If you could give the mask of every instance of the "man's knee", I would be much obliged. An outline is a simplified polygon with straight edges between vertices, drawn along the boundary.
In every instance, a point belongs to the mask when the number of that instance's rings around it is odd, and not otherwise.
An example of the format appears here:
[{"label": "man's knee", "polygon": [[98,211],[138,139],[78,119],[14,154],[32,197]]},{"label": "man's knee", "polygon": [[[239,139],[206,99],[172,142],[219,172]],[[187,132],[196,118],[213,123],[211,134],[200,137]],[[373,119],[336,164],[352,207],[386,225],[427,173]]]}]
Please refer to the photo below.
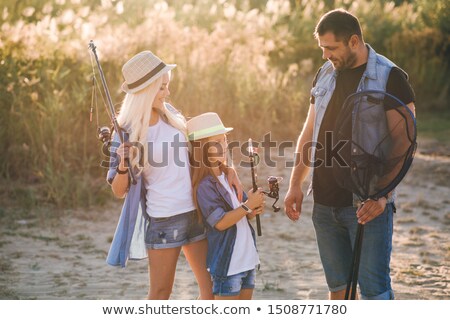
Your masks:
[{"label": "man's knee", "polygon": [[[334,292],[329,292],[329,299],[332,300],[345,300],[345,296],[346,290],[344,289],[345,290],[341,290]],[[356,300],[358,300],[358,294],[356,294]],[[351,292],[353,292],[350,290],[349,296],[351,296]]]},{"label": "man's knee", "polygon": [[393,290],[390,289],[380,294],[367,296],[362,293],[361,294],[361,299],[364,300],[393,300],[395,299],[394,295]]}]

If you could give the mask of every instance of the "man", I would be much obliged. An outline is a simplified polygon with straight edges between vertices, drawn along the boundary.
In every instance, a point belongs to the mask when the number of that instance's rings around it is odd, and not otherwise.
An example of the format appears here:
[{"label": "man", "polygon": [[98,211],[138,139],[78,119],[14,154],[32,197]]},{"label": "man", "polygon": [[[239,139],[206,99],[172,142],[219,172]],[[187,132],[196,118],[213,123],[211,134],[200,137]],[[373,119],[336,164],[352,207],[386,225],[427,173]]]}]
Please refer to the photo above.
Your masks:
[{"label": "man", "polygon": [[[308,116],[298,140],[296,151],[296,163],[292,172],[289,189],[285,198],[285,208],[287,216],[294,221],[299,220],[303,198],[301,186],[307,175],[310,165],[312,169],[312,184],[310,188],[313,192],[314,199],[313,220],[320,255],[330,293],[330,299],[343,299],[350,270],[352,257],[352,242],[354,241],[358,222],[365,225],[364,237],[359,275],[360,292],[363,299],[393,299],[389,267],[392,245],[393,217],[394,206],[392,194],[377,200],[368,200],[360,210],[355,206],[353,194],[339,186],[333,176],[332,166],[339,165],[332,159],[327,159],[333,152],[333,147],[337,142],[329,141],[338,115],[346,97],[355,92],[365,90],[380,90],[385,91],[399,98],[414,112],[414,93],[408,82],[406,73],[389,60],[375,52],[364,40],[358,19],[345,10],[338,9],[326,13],[320,20],[316,27],[315,36],[327,62],[319,69],[313,82]],[[312,141],[312,163],[306,146],[311,146]]]}]

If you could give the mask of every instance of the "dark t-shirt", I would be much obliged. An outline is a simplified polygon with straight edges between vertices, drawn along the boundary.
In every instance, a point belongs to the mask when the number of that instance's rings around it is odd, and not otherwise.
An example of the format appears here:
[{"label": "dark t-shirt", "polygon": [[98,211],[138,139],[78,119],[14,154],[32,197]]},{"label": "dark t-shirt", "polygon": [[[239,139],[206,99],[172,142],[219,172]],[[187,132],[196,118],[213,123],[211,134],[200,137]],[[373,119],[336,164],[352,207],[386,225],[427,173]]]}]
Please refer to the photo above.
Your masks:
[{"label": "dark t-shirt", "polygon": [[[323,146],[323,148],[317,148],[315,158],[317,163],[322,163],[314,169],[313,183],[314,193],[314,201],[320,204],[333,207],[339,207],[352,206],[353,202],[351,191],[341,188],[334,178],[332,166],[338,165],[336,161],[329,158],[327,160],[325,155],[332,155],[331,150],[339,141],[331,141],[331,136],[325,132],[332,132],[337,118],[345,100],[350,94],[355,93],[367,64],[364,64],[355,68],[339,71],[336,80],[336,86],[322,121],[318,136],[318,146]],[[391,70],[386,87],[386,92],[395,96],[406,104],[414,102],[415,98],[414,92],[403,72],[399,69],[395,67]],[[313,81],[313,88],[316,84],[318,72]],[[316,103],[312,95],[310,100],[311,104]]]}]

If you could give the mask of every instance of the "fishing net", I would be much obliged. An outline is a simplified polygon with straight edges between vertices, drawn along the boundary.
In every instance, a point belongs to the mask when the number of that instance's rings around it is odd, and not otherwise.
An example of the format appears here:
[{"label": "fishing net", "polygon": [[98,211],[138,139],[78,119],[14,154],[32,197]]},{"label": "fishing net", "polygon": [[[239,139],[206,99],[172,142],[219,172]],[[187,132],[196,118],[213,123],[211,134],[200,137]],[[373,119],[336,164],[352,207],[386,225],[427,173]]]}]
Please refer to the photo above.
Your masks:
[{"label": "fishing net", "polygon": [[333,134],[340,141],[347,141],[341,155],[344,160],[344,165],[333,165],[333,174],[339,185],[357,195],[361,201],[378,198],[384,196],[394,189],[403,178],[410,167],[416,148],[416,127],[415,118],[411,110],[404,103],[394,96],[382,91],[364,91],[350,95],[346,100],[336,122]]}]

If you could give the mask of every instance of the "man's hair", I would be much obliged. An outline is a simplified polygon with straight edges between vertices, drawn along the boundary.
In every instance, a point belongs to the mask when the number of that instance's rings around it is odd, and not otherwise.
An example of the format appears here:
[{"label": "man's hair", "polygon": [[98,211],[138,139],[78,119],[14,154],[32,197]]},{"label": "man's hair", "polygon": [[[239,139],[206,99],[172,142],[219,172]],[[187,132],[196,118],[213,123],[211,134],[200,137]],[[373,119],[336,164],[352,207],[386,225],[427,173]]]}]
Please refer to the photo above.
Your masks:
[{"label": "man's hair", "polygon": [[343,41],[346,43],[350,40],[351,36],[355,34],[362,40],[363,40],[361,28],[358,18],[347,11],[343,9],[336,9],[331,11],[330,11],[323,15],[316,26],[315,30],[314,35],[316,39],[321,36],[328,32],[332,32],[335,36],[337,41]]}]

